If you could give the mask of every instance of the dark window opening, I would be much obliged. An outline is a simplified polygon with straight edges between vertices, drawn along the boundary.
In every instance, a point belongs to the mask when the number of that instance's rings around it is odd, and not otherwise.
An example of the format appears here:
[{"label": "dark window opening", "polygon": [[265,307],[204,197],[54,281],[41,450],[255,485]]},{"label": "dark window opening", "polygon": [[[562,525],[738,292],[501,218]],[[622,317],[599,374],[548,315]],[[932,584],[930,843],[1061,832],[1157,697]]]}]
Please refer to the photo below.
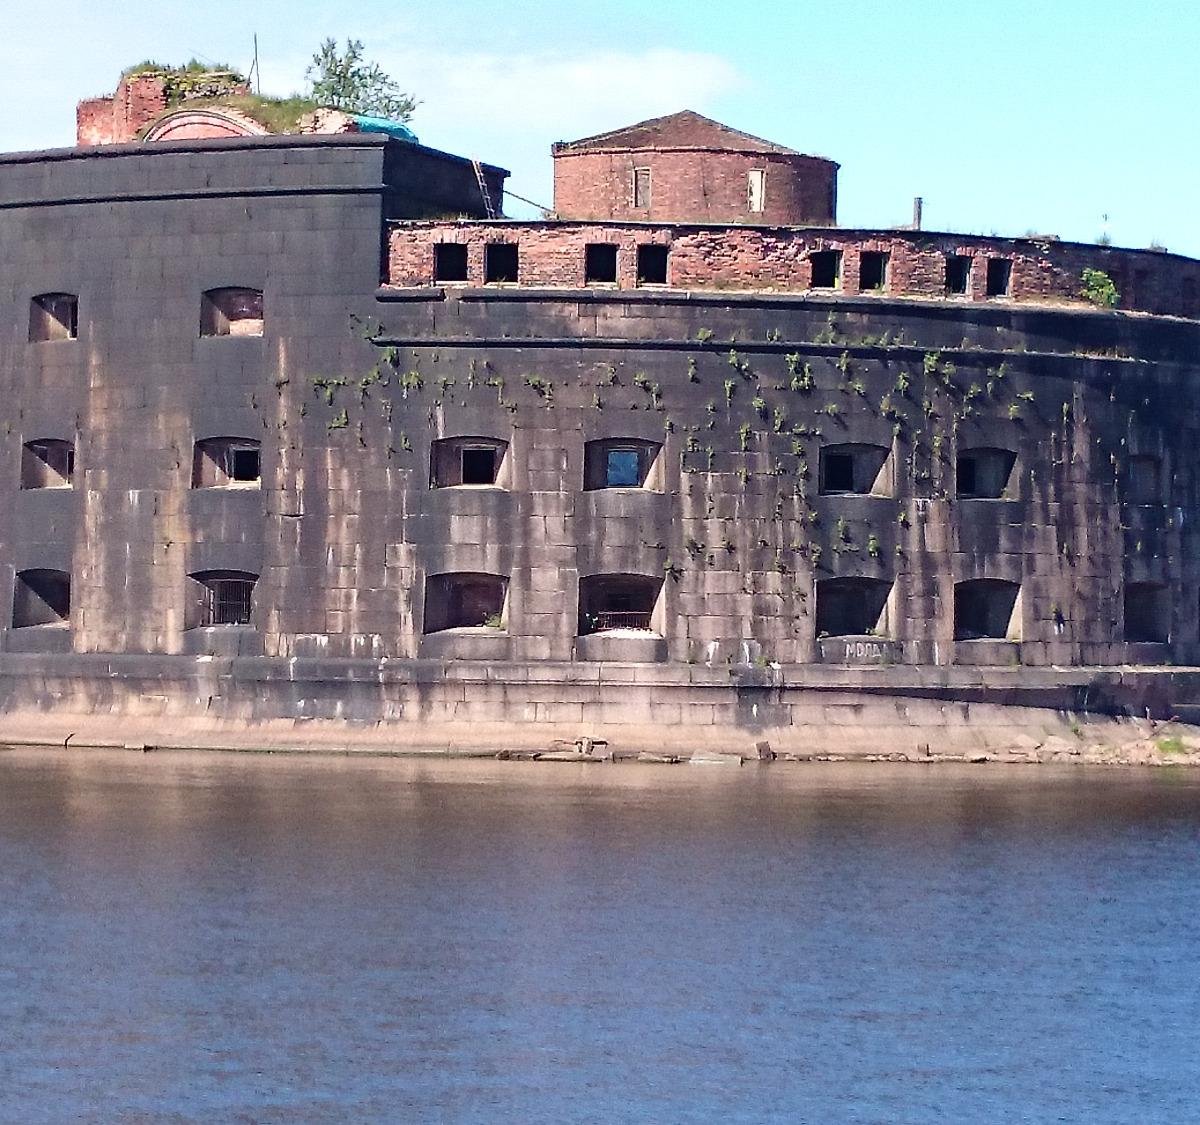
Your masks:
[{"label": "dark window opening", "polygon": [[459,628],[482,628],[505,629],[505,608],[508,580],[503,576],[475,573],[449,573],[429,576],[426,582],[424,632],[430,633]]},{"label": "dark window opening", "polygon": [[261,459],[260,444],[255,439],[232,437],[217,437],[197,441],[194,447],[192,477],[192,488],[209,488],[256,485],[261,484]]},{"label": "dark window opening", "polygon": [[810,256],[811,270],[811,288],[818,288],[835,289],[839,286],[842,255],[840,251],[829,250],[814,253]]},{"label": "dark window opening", "polygon": [[611,244],[598,244],[592,243],[585,246],[585,283],[615,283],[617,279],[617,258],[618,246]]},{"label": "dark window opening", "polygon": [[495,482],[496,470],[496,449],[490,448],[467,447],[461,450],[461,477],[463,485],[490,485]]},{"label": "dark window opening", "polygon": [[608,574],[583,577],[580,582],[580,602],[579,635],[585,635],[616,630],[631,630],[639,632],[655,632],[654,617],[663,579],[646,576],[623,574]]},{"label": "dark window opening", "polygon": [[886,636],[888,632],[887,610],[892,584],[885,580],[855,577],[822,579],[816,583],[816,629],[819,636],[872,635]]},{"label": "dark window opening", "polygon": [[434,245],[434,281],[453,282],[464,282],[468,280],[468,250],[466,244],[452,243],[439,243]]},{"label": "dark window opening", "polygon": [[1004,297],[1010,295],[1012,267],[1012,260],[1003,258],[989,258],[987,262],[986,287],[986,297]]},{"label": "dark window opening", "polygon": [[886,288],[887,270],[889,256],[887,252],[873,251],[863,251],[860,257],[859,288],[863,291],[882,291]]},{"label": "dark window opening", "polygon": [[74,469],[74,449],[71,442],[57,439],[42,439],[25,443],[22,452],[20,488],[26,489],[62,488],[71,486]]},{"label": "dark window opening", "polygon": [[657,443],[635,439],[606,439],[585,443],[584,490],[595,490],[609,488],[645,488],[661,448]]},{"label": "dark window opening", "polygon": [[519,264],[518,247],[515,243],[498,242],[487,244],[485,248],[485,283],[514,283],[518,281]]},{"label": "dark window opening", "polygon": [[495,439],[472,437],[457,437],[434,440],[431,450],[431,487],[436,488],[463,486],[499,486],[508,444]]},{"label": "dark window opening", "polygon": [[205,571],[189,575],[192,594],[185,622],[187,628],[203,627],[242,626],[251,624],[253,611],[254,591],[258,576],[252,573],[237,571]]},{"label": "dark window opening", "polygon": [[851,444],[823,447],[820,451],[819,476],[820,492],[824,494],[853,493],[865,494],[872,493],[882,494],[886,489],[885,469],[889,451],[881,446]]},{"label": "dark window opening", "polygon": [[76,295],[63,293],[45,293],[32,298],[30,310],[29,342],[44,342],[77,338],[77,324],[78,301]]},{"label": "dark window opening", "polygon": [[50,625],[63,625],[68,623],[70,614],[70,575],[61,571],[49,569],[31,569],[17,573],[14,588],[12,626],[16,628]]},{"label": "dark window opening", "polygon": [[1162,475],[1160,458],[1152,455],[1137,455],[1130,457],[1128,464],[1128,502],[1137,505],[1146,505],[1163,503]]},{"label": "dark window opening", "polygon": [[205,291],[202,298],[200,333],[202,337],[231,336],[251,337],[263,335],[263,295],[261,290],[238,287],[228,287]]},{"label": "dark window opening", "polygon": [[961,581],[954,587],[954,635],[956,640],[987,639],[1019,639],[1019,622],[1017,613],[1019,585],[1009,581],[989,579]]},{"label": "dark window opening", "polygon": [[642,244],[637,247],[637,278],[639,284],[656,284],[663,285],[667,284],[668,268],[668,249],[665,245],[651,244]]},{"label": "dark window opening", "polygon": [[1126,642],[1143,643],[1168,643],[1170,633],[1170,604],[1167,587],[1154,583],[1131,583],[1125,586],[1124,599],[1124,638]]},{"label": "dark window opening", "polygon": [[854,492],[854,457],[848,453],[826,453],[821,460],[821,491],[825,493]]},{"label": "dark window opening", "polygon": [[1017,455],[1014,451],[999,449],[975,449],[959,452],[956,464],[956,494],[961,499],[1003,499],[1010,486]]},{"label": "dark window opening", "polygon": [[948,255],[946,259],[946,265],[945,288],[947,293],[953,295],[966,295],[969,291],[970,274],[973,258],[967,255]]},{"label": "dark window opening", "polygon": [[632,206],[636,209],[649,209],[651,194],[651,170],[647,168],[636,168],[633,174]]}]

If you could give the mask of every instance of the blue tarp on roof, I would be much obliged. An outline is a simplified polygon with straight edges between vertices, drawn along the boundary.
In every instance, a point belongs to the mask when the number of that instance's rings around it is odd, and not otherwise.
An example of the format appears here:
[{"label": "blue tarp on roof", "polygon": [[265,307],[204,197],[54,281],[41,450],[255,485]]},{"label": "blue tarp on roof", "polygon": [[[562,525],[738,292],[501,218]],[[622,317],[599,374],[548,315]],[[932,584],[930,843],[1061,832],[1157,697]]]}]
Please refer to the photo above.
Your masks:
[{"label": "blue tarp on roof", "polygon": [[351,114],[359,129],[365,132],[383,133],[396,139],[419,144],[416,134],[402,123],[386,118],[355,114]]}]

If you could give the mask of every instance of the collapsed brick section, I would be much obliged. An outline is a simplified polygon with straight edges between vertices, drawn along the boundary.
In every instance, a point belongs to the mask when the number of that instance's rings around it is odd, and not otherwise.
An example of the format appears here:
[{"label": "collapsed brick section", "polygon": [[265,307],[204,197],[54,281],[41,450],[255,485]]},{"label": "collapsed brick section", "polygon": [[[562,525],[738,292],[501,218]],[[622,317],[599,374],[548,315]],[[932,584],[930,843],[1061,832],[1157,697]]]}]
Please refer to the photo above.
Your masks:
[{"label": "collapsed brick section", "polygon": [[[1123,309],[1194,318],[1199,316],[1200,262],[1166,252],[1133,250],[1039,239],[1016,239],[889,230],[678,225],[643,223],[521,222],[505,221],[403,221],[390,227],[386,282],[394,286],[422,286],[449,280],[434,272],[440,245],[466,248],[465,285],[484,284],[486,247],[500,243],[517,246],[520,285],[535,287],[583,287],[588,285],[588,245],[616,246],[617,262],[613,284],[622,289],[639,286],[638,247],[648,245],[668,247],[667,285],[681,289],[766,292],[803,292],[814,288],[814,258],[830,252],[841,255],[835,290],[848,295],[858,294],[1082,304],[1081,275],[1084,268],[1101,269],[1114,279]],[[1007,263],[1007,293],[989,296],[989,272],[994,280],[1002,271],[991,262]],[[879,255],[887,256],[883,284],[865,261],[879,263]]]}]

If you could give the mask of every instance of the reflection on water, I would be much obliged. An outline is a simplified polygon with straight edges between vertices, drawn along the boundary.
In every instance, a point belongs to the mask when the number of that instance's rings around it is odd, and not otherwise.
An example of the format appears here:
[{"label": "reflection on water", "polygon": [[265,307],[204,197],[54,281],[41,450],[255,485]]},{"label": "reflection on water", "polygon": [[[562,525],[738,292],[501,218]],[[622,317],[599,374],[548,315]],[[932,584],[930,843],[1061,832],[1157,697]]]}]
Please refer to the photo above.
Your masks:
[{"label": "reflection on water", "polygon": [[820,765],[714,768],[13,751],[0,753],[0,1116],[5,1121],[974,1121],[1187,1121],[1198,1117],[1200,1085],[1193,1035],[1198,1018],[1200,776],[1184,771],[1090,771],[1085,768]]}]

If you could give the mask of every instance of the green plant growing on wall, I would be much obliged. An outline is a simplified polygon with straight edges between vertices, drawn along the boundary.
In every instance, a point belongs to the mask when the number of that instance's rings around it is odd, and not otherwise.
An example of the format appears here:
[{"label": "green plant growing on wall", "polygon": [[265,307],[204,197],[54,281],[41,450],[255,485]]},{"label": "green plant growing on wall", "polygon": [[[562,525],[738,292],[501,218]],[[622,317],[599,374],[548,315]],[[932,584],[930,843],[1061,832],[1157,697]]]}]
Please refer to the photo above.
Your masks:
[{"label": "green plant growing on wall", "polygon": [[1119,294],[1111,277],[1104,271],[1086,266],[1082,271],[1081,278],[1082,283],[1081,294],[1088,301],[1100,308],[1115,308],[1119,302]]},{"label": "green plant growing on wall", "polygon": [[420,372],[414,369],[408,371],[401,375],[399,382],[400,386],[404,392],[421,390],[424,385],[424,380]]},{"label": "green plant growing on wall", "polygon": [[781,340],[782,336],[781,330],[778,327],[767,330],[766,337],[767,342],[777,342]]},{"label": "green plant growing on wall", "polygon": [[940,360],[940,352],[936,351],[929,351],[924,354],[922,361],[922,373],[927,378],[935,377],[937,373],[938,367]]},{"label": "green plant growing on wall", "polygon": [[812,543],[809,547],[808,555],[811,563],[814,568],[819,567],[823,552],[822,546],[818,543]]},{"label": "green plant growing on wall", "polygon": [[328,431],[332,431],[342,429],[347,427],[349,423],[347,409],[343,408],[332,417],[327,424]]},{"label": "green plant growing on wall", "polygon": [[1019,421],[1021,416],[1019,403],[1013,402],[1008,407],[1007,416],[1010,421]]},{"label": "green plant growing on wall", "polygon": [[776,433],[782,433],[786,426],[787,418],[786,413],[780,406],[773,409],[773,431]]},{"label": "green plant growing on wall", "polygon": [[860,396],[865,397],[867,392],[864,382],[860,378],[856,378],[847,383],[847,390]]},{"label": "green plant growing on wall", "polygon": [[911,382],[909,374],[902,369],[898,372],[894,387],[895,391],[905,397]]},{"label": "green plant growing on wall", "polygon": [[731,405],[734,395],[736,387],[736,381],[732,379],[726,379],[724,382],[724,388],[727,406]]},{"label": "green plant growing on wall", "polygon": [[821,410],[822,413],[835,418],[839,417],[841,413],[841,407],[835,402],[828,402]]},{"label": "green plant growing on wall", "polygon": [[876,534],[872,533],[867,538],[866,549],[869,556],[873,559],[879,559],[881,551],[879,539]]},{"label": "green plant growing on wall", "polygon": [[835,527],[835,535],[838,541],[845,543],[850,541],[850,537],[849,528],[847,522],[844,518],[839,517],[836,522]]},{"label": "green plant growing on wall", "polygon": [[687,373],[688,381],[694,383],[700,382],[697,364],[694,358],[689,357],[687,361]]},{"label": "green plant growing on wall", "polygon": [[714,336],[713,330],[706,327],[702,327],[696,331],[695,338],[697,342],[703,344],[708,343],[713,340]]},{"label": "green plant growing on wall", "polygon": [[836,365],[843,378],[848,378],[852,365],[848,350],[843,350],[837,360]]},{"label": "green plant growing on wall", "polygon": [[749,440],[752,433],[752,426],[748,423],[743,423],[738,430],[741,451],[747,451],[749,447]]},{"label": "green plant growing on wall", "polygon": [[648,375],[643,371],[637,371],[633,376],[633,384],[638,387],[644,389],[648,388],[650,381]]},{"label": "green plant growing on wall", "polygon": [[753,411],[765,420],[767,412],[767,405],[765,399],[756,395],[751,401],[751,407]]}]

